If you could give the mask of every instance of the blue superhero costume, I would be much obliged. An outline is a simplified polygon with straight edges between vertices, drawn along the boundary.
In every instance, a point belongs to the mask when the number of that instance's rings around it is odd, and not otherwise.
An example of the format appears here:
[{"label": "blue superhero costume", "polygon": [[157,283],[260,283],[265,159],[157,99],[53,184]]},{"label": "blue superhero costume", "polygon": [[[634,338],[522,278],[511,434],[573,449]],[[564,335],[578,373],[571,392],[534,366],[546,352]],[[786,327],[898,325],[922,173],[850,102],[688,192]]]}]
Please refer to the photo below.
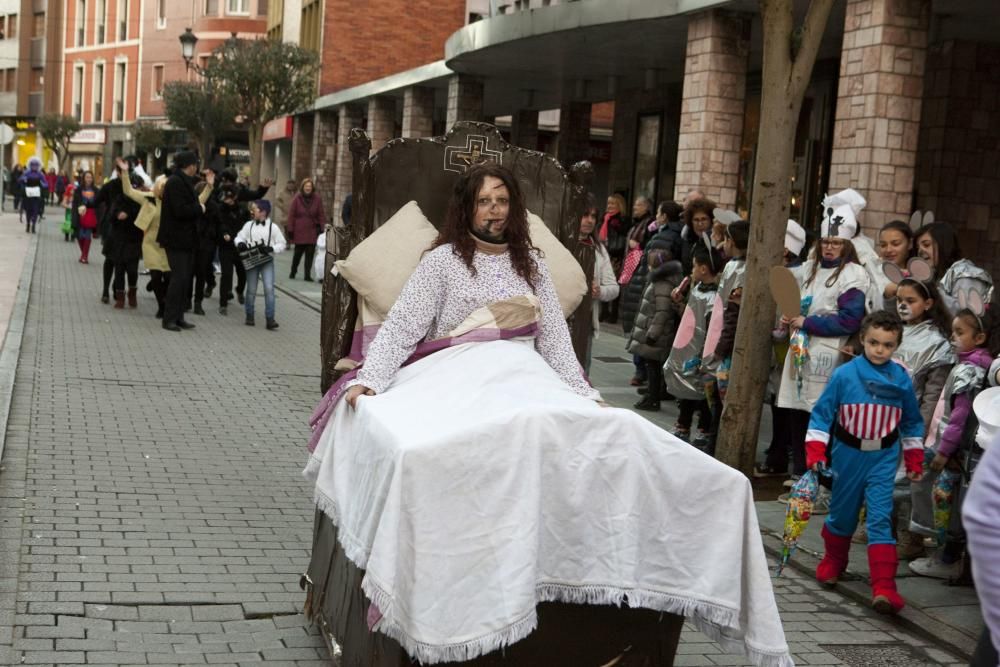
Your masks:
[{"label": "blue superhero costume", "polygon": [[891,522],[893,485],[902,447],[907,472],[920,472],[923,455],[923,422],[911,379],[902,366],[892,361],[877,366],[862,355],[836,369],[812,411],[806,441],[807,465],[811,468],[815,463],[826,462],[828,445],[834,480],[829,514],[822,530],[826,552],[817,569],[817,580],[832,585],[846,568],[851,536],[856,528],[862,503],[866,506],[870,565],[874,607],[881,612],[898,611],[904,604],[896,591],[894,579],[897,561]]}]

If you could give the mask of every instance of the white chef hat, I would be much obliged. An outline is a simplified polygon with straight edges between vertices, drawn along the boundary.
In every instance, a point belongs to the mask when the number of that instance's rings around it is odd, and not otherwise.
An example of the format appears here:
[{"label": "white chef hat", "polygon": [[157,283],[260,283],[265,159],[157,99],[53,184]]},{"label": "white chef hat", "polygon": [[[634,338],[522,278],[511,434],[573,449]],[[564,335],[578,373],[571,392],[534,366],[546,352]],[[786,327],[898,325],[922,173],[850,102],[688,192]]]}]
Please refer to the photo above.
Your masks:
[{"label": "white chef hat", "polygon": [[715,208],[713,211],[713,216],[714,220],[728,227],[731,223],[741,219],[740,213],[721,208]]},{"label": "white chef hat", "polygon": [[849,188],[833,195],[829,195],[823,199],[823,216],[821,224],[821,238],[837,237],[844,239],[851,239],[856,235],[858,228],[857,216],[865,207],[867,202],[862,195],[855,190]]},{"label": "white chef hat", "polygon": [[804,247],[806,240],[806,234],[805,229],[794,220],[788,219],[786,227],[786,231],[784,243],[784,248],[794,255],[799,255]]}]

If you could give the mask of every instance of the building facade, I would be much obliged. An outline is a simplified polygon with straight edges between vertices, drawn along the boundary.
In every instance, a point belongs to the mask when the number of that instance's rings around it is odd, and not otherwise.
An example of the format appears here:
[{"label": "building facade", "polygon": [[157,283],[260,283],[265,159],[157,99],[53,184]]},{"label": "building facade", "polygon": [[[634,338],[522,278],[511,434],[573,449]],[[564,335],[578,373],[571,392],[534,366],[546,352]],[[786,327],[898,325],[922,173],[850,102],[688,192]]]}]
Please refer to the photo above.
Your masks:
[{"label": "building facade", "polygon": [[4,168],[26,163],[30,157],[39,157],[45,164],[54,166],[54,159],[35,130],[34,119],[41,114],[59,111],[59,81],[62,41],[61,36],[63,3],[55,1],[23,0],[0,0],[0,119],[15,130],[15,140],[4,150]]},{"label": "building facade", "polygon": [[[339,201],[351,179],[346,139],[350,126],[366,127],[376,148],[392,137],[437,135],[457,119],[489,120],[504,128],[513,144],[550,151],[566,164],[593,155],[598,113],[613,109],[607,168],[594,192],[619,192],[630,198],[678,199],[695,186],[724,206],[748,214],[753,189],[761,90],[762,27],[755,3],[738,0],[577,0],[457,0],[437,3],[438,19],[419,50],[423,64],[377,48],[355,58],[350,56],[361,42],[394,45],[396,36],[381,23],[337,41],[336,19],[326,18],[323,83],[314,109],[294,119],[304,148],[293,164],[295,176],[323,171]],[[938,219],[955,223],[967,256],[996,273],[1000,269],[1000,179],[994,166],[1000,135],[1000,18],[993,0],[941,3],[930,0],[837,0],[824,33],[796,133],[790,205],[793,217],[812,230],[817,226],[824,194],[853,186],[869,200],[860,221],[870,235],[891,219],[907,219],[914,209],[934,210]],[[425,8],[402,2],[394,9],[416,17]],[[551,141],[541,141],[555,111],[559,116]],[[312,148],[318,139],[324,148],[320,155]],[[449,21],[453,32],[440,38]]]}]

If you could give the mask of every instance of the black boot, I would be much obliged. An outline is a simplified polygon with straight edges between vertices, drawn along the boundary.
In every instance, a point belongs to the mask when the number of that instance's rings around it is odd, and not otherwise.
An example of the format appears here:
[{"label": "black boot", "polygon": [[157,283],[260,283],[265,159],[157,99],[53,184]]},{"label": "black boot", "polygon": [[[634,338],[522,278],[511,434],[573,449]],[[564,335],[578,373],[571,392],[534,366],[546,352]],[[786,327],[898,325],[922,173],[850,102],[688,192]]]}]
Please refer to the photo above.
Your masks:
[{"label": "black boot", "polygon": [[268,319],[266,323],[266,329],[271,330],[279,329],[278,328],[279,326],[277,322],[273,319]]},{"label": "black boot", "polygon": [[246,326],[255,326],[255,322],[254,317],[253,315],[246,315],[245,322]]},{"label": "black boot", "polygon": [[203,309],[201,301],[196,301],[194,305],[193,312],[196,315],[200,315],[204,316],[205,312]]}]

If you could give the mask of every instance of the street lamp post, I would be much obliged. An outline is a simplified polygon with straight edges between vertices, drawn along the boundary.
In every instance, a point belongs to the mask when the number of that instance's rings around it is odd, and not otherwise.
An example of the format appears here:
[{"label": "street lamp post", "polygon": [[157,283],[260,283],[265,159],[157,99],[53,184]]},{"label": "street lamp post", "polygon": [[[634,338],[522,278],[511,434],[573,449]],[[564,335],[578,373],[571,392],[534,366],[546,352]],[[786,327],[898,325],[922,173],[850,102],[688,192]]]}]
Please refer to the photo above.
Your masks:
[{"label": "street lamp post", "polygon": [[179,38],[181,45],[182,56],[185,62],[187,70],[190,70],[196,47],[198,40],[197,36],[193,33],[192,28],[188,27],[185,31]]}]

